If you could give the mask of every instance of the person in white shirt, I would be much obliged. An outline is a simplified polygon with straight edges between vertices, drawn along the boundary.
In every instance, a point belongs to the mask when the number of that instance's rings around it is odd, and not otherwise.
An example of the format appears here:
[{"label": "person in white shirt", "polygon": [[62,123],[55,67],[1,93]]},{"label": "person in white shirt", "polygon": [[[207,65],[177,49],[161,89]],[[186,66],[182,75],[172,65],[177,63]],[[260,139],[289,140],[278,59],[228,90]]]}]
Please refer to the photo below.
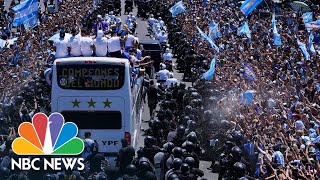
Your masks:
[{"label": "person in white shirt", "polygon": [[166,69],[166,65],[164,64],[160,64],[160,68],[163,70],[160,70],[157,74],[157,82],[167,82],[165,81],[169,78],[169,74],[170,72]]},{"label": "person in white shirt", "polygon": [[112,57],[116,57],[120,58],[122,57],[121,50],[120,37],[116,36],[116,33],[114,32],[112,32],[112,36],[109,40],[108,38],[108,48],[109,56]]},{"label": "person in white shirt", "polygon": [[154,37],[157,39],[159,39],[160,34],[161,36],[161,31],[160,27],[156,27],[158,28],[154,31]]},{"label": "person in white shirt", "polygon": [[160,31],[162,32],[158,35],[158,39],[160,43],[165,43],[167,39],[167,33],[166,35],[165,31]]},{"label": "person in white shirt", "polygon": [[84,158],[86,158],[92,155],[91,148],[91,147],[94,142],[94,140],[92,140],[91,135],[91,133],[89,132],[85,132],[85,136],[84,134],[85,139],[83,139],[84,144],[85,148],[85,149],[82,154],[81,156]]},{"label": "person in white shirt", "polygon": [[56,52],[55,55],[56,60],[58,58],[64,58],[68,57],[69,53],[69,50],[68,39],[65,38],[65,34],[64,30],[61,30],[60,33],[60,38],[55,41],[54,42],[53,44],[55,52]]},{"label": "person in white shirt", "polygon": [[164,28],[164,22],[160,16],[158,19],[158,23],[159,23],[161,28]]},{"label": "person in white shirt", "polygon": [[125,43],[125,47],[127,48],[131,48],[133,45],[135,38],[130,32],[126,37]]},{"label": "person in white shirt", "polygon": [[126,24],[127,24],[131,21],[135,21],[136,19],[134,15],[133,16],[133,12],[130,12],[126,19]]},{"label": "person in white shirt", "polygon": [[80,44],[82,55],[85,57],[92,56],[93,52],[93,40],[85,30],[82,30],[82,36],[80,40]]},{"label": "person in white shirt", "polygon": [[135,34],[134,41],[135,46],[136,45],[139,45],[140,44],[139,37],[138,39],[137,34]]},{"label": "person in white shirt", "polygon": [[97,36],[96,38],[93,42],[95,53],[97,57],[105,57],[107,54],[107,44],[108,46],[107,38],[103,37],[104,34],[102,30],[100,30],[97,32]]},{"label": "person in white shirt", "polygon": [[68,45],[69,45],[70,49],[70,56],[78,57],[81,56],[81,52],[80,43],[81,35],[79,32],[77,35],[77,31],[76,29],[72,29],[71,34],[72,32],[72,37],[70,37]]},{"label": "person in white shirt", "polygon": [[168,89],[174,86],[174,85],[179,83],[179,82],[175,77],[174,79],[174,74],[173,73],[169,73],[169,77],[166,81],[165,83],[165,87]]},{"label": "person in white shirt", "polygon": [[163,57],[163,61],[166,62],[167,61],[172,62],[172,58],[173,56],[171,52],[170,54],[168,47],[165,52],[162,56]]},{"label": "person in white shirt", "polygon": [[151,14],[148,20],[148,23],[152,26],[155,21],[154,15],[152,14]]},{"label": "person in white shirt", "polygon": [[107,13],[105,18],[106,22],[110,25],[113,25],[114,24],[116,19],[113,13],[113,11],[110,11],[108,15]]}]

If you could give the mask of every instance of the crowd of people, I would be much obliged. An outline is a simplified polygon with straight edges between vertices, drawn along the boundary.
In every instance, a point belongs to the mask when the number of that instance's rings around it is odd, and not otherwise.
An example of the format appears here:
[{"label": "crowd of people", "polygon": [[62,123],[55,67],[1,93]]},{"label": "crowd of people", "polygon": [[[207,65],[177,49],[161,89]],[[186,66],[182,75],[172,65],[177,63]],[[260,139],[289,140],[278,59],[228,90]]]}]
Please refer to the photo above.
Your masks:
[{"label": "crowd of people", "polygon": [[[3,141],[0,172],[0,178],[23,179],[56,179],[60,177],[74,179],[152,179],[185,180],[197,179],[205,175],[199,168],[200,160],[213,161],[210,170],[218,174],[218,179],[318,179],[320,145],[320,110],[319,81],[320,61],[319,30],[313,29],[316,54],[310,53],[310,58],[306,58],[297,41],[308,44],[309,33],[304,25],[301,12],[292,11],[286,4],[281,6],[270,2],[264,2],[246,18],[240,10],[238,1],[224,0],[213,0],[209,1],[193,0],[184,4],[188,12],[179,14],[176,18],[171,17],[169,9],[177,2],[173,0],[160,0],[149,4],[148,9],[138,12],[141,17],[146,17],[145,11],[155,14],[148,19],[154,37],[166,43],[167,38],[173,53],[177,58],[178,68],[184,72],[184,78],[193,81],[193,86],[188,87],[183,83],[177,85],[176,81],[168,86],[159,86],[153,80],[145,81],[146,93],[150,114],[149,129],[145,130],[144,148],[135,149],[129,145],[127,140],[123,139],[117,163],[119,171],[113,171],[98,150],[92,148],[89,156],[86,156],[89,167],[83,172],[72,171],[38,173],[40,172],[10,172],[7,157],[15,157],[10,149],[12,141],[16,135],[15,130],[22,121],[29,121],[35,111],[50,112],[50,89],[41,73],[51,62],[46,60],[51,56],[51,47],[55,47],[57,58],[78,55],[124,57],[128,59],[133,67],[132,72],[136,75],[144,71],[142,60],[151,58],[143,58],[143,47],[138,46],[138,39],[134,37],[135,29],[133,14],[129,14],[124,24],[110,12],[106,13],[103,6],[96,6],[94,10],[90,1],[70,1],[62,1],[58,14],[42,13],[40,23],[33,31],[7,32],[2,33],[3,39],[11,39],[18,36],[18,41],[1,51],[1,94],[2,100],[0,105],[1,131]],[[219,53],[199,35],[197,27],[209,33],[210,20],[219,23],[220,35],[214,41],[219,49]],[[274,46],[272,26],[272,12],[276,12],[276,25],[281,36],[282,46]],[[80,40],[78,46],[73,46],[71,39],[64,39],[67,32],[72,33],[73,41],[79,32],[90,41],[82,45]],[[161,64],[159,84],[173,78],[165,64]],[[215,70],[212,82],[201,78],[201,74],[209,70],[212,59],[215,59]],[[251,31],[251,38],[244,35],[238,36],[237,29],[247,21]],[[315,18],[319,19],[320,7],[309,3]],[[46,39],[60,31],[60,38],[51,44]],[[111,39],[116,39],[119,49],[109,48]],[[13,16],[7,13],[5,22],[10,22]],[[85,139],[94,144],[88,132]],[[167,49],[164,58],[169,54],[169,61],[173,60]],[[249,90],[252,98],[245,96]],[[158,104],[161,108],[155,113]],[[58,46],[63,42],[65,46]],[[90,35],[96,36],[95,40]]]},{"label": "crowd of people", "polygon": [[[27,101],[25,104],[27,109],[33,109],[34,101],[38,101],[39,107],[41,103],[43,105],[40,109],[49,109],[49,111],[44,112],[50,112],[50,105],[50,91],[48,94],[44,89],[51,89],[45,85],[41,86],[40,80],[44,79],[43,72],[50,64],[49,60],[52,56],[50,43],[48,39],[57,33],[61,29],[71,30],[75,26],[85,20],[91,23],[89,18],[93,12],[92,7],[92,3],[89,1],[63,1],[60,5],[60,11],[52,15],[47,11],[39,13],[39,24],[31,30],[26,30],[23,26],[19,27],[12,27],[11,23],[12,23],[14,16],[13,10],[10,8],[9,12],[5,12],[1,7],[1,18],[5,21],[1,21],[2,33],[0,38],[6,41],[6,46],[1,49],[0,57],[1,57],[0,75],[1,79],[0,84],[0,95],[1,99],[0,110],[0,114],[1,122],[5,125],[6,123],[18,125],[20,121],[19,114],[19,109],[23,100]],[[2,126],[3,130],[0,134],[5,135],[9,133],[8,126]],[[38,89],[41,93],[37,94]],[[4,29],[3,25],[5,25],[5,34]]]},{"label": "crowd of people", "polygon": [[[213,125],[204,124],[205,126],[212,129],[212,135],[203,147],[211,145],[214,150],[211,157],[213,162],[211,168],[219,174],[219,178],[236,179],[246,175],[250,178],[269,179],[317,179],[319,170],[319,108],[319,40],[314,40],[315,52],[309,59],[300,48],[296,40],[308,44],[309,33],[304,25],[301,12],[292,11],[288,4],[281,5],[263,2],[257,9],[247,17],[243,15],[236,1],[209,1],[204,8],[203,1],[193,1],[185,4],[187,12],[179,14],[177,18],[168,22],[169,36],[182,69],[186,72],[184,76],[189,76],[193,65],[197,64],[198,70],[203,71],[200,67],[215,56],[216,62],[213,82],[216,86],[212,89],[217,91],[219,95],[211,97],[213,101],[217,100],[217,107],[213,109],[206,107],[215,114],[224,114],[219,117],[208,119]],[[221,51],[217,52],[198,34],[198,27],[208,33],[210,20],[219,23],[221,36],[214,41]],[[276,12],[276,23],[282,42],[281,46],[275,46],[273,41],[272,12]],[[237,29],[247,21],[251,31],[251,38],[237,35]],[[315,18],[319,20],[320,6],[309,3]],[[253,91],[253,99],[248,102],[244,94],[248,90]],[[313,33],[318,36],[319,30],[313,28]],[[249,68],[250,74],[246,74]],[[220,122],[220,126],[215,125]]]}]

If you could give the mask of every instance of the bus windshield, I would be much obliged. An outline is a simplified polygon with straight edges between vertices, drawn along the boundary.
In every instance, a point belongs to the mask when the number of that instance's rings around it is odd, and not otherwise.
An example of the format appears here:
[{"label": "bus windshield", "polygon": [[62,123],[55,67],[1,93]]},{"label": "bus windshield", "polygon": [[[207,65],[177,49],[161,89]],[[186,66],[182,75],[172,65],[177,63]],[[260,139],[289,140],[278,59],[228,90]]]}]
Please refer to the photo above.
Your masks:
[{"label": "bus windshield", "polygon": [[56,64],[57,76],[57,81],[60,88],[64,89],[87,90],[115,90],[120,89],[124,85],[125,77],[125,65],[97,64]]}]

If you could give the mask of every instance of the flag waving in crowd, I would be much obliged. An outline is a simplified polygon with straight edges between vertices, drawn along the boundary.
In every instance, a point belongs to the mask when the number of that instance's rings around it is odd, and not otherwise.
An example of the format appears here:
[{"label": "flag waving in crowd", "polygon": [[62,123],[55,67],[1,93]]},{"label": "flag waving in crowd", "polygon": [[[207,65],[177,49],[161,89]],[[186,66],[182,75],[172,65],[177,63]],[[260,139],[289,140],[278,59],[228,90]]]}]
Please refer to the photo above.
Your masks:
[{"label": "flag waving in crowd", "polygon": [[313,56],[316,56],[316,52],[313,44],[314,36],[312,32],[311,31],[309,36],[308,43],[308,48],[310,52],[311,52]]},{"label": "flag waving in crowd", "polygon": [[305,56],[306,60],[310,60],[310,56],[308,52],[307,51],[306,45],[300,41],[298,39],[297,41],[298,45],[304,55],[304,58]]},{"label": "flag waving in crowd", "polygon": [[211,21],[209,25],[209,37],[213,40],[214,40],[219,37],[222,37],[222,35],[220,31],[219,30],[219,23],[215,23],[214,21]]},{"label": "flag waving in crowd", "polygon": [[172,13],[172,17],[176,17],[177,15],[186,11],[186,10],[185,6],[184,6],[182,1],[180,1],[177,3],[168,10]]},{"label": "flag waving in crowd", "polygon": [[256,79],[256,76],[254,72],[248,65],[244,65],[244,74],[243,74],[245,78],[252,81]]},{"label": "flag waving in crowd", "polygon": [[197,29],[200,34],[202,38],[203,39],[208,41],[212,48],[213,48],[218,52],[219,52],[219,48],[213,41],[210,37],[208,37],[197,25]]},{"label": "flag waving in crowd", "polygon": [[260,3],[262,3],[263,0],[246,0],[242,5],[240,8],[240,9],[244,14],[246,16],[250,14]]},{"label": "flag waving in crowd", "polygon": [[18,26],[22,24],[26,21],[28,21],[33,18],[36,17],[37,19],[38,15],[38,4],[39,6],[38,0],[26,0],[21,3],[13,8],[13,9],[15,13],[15,17],[13,21],[13,26]]},{"label": "flag waving in crowd", "polygon": [[213,78],[214,73],[215,71],[216,57],[213,57],[212,61],[211,62],[210,67],[208,71],[206,73],[202,74],[202,78],[206,79],[207,80],[212,80]]},{"label": "flag waving in crowd", "polygon": [[237,35],[240,36],[244,34],[250,39],[251,39],[251,34],[248,23],[246,22],[245,21],[244,25],[240,26],[238,29]]},{"label": "flag waving in crowd", "polygon": [[275,13],[273,13],[272,18],[272,25],[273,31],[274,45],[279,46],[281,46],[282,45],[280,33],[279,35],[276,25],[275,17]]}]

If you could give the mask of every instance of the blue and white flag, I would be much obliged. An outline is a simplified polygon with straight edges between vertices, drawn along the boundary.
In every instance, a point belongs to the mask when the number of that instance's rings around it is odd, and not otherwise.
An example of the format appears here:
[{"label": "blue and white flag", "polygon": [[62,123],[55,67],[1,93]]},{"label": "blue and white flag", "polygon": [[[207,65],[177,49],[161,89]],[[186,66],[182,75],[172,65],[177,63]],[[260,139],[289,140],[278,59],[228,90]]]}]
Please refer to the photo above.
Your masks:
[{"label": "blue and white flag", "polygon": [[308,52],[307,51],[306,45],[298,40],[297,41],[298,45],[300,49],[301,49],[303,53],[305,58],[307,59],[305,60],[310,60],[310,56]]},{"label": "blue and white flag", "polygon": [[251,33],[249,29],[249,26],[247,22],[245,22],[244,25],[243,25],[238,28],[237,35],[240,36],[244,34],[249,38],[251,39]]},{"label": "blue and white flag", "polygon": [[26,21],[31,19],[34,17],[38,17],[38,0],[26,0],[21,3],[13,8],[13,9],[15,13],[15,17],[13,21],[13,26],[18,26],[22,24]]},{"label": "blue and white flag", "polygon": [[304,13],[302,17],[303,17],[303,22],[306,23],[312,22],[313,18],[313,13],[311,12],[308,12]]},{"label": "blue and white flag", "polygon": [[308,32],[312,30],[313,28],[309,26],[311,26],[310,22],[311,23],[313,19],[313,13],[311,12],[307,12],[302,15],[303,21],[305,25],[305,29],[306,28]]},{"label": "blue and white flag", "polygon": [[252,81],[256,79],[256,76],[254,72],[249,66],[245,65],[244,66],[244,72],[243,76],[247,79]]},{"label": "blue and white flag", "polygon": [[26,30],[30,29],[28,28],[32,29],[36,26],[38,25],[38,17],[39,16],[35,15],[34,16],[30,18],[30,19],[25,21],[23,24]]},{"label": "blue and white flag", "polygon": [[273,27],[273,30],[276,25],[275,12],[273,12],[272,17],[271,24],[272,22],[272,29]]},{"label": "blue and white flag", "polygon": [[280,33],[279,35],[276,25],[275,17],[275,13],[273,13],[272,21],[273,35],[274,45],[279,46],[281,46],[282,45]]},{"label": "blue and white flag", "polygon": [[317,54],[315,50],[315,48],[313,44],[314,36],[312,32],[311,31],[309,36],[308,43],[308,50],[313,54],[311,55],[316,56]]},{"label": "blue and white flag", "polygon": [[253,102],[254,95],[255,91],[253,90],[247,90],[247,91],[243,93],[243,97],[246,102],[250,104],[254,103]]},{"label": "blue and white flag", "polygon": [[197,26],[197,29],[201,36],[203,40],[207,40],[213,49],[214,48],[218,53],[219,51],[219,47],[214,43],[212,39],[208,36]]},{"label": "blue and white flag", "polygon": [[213,21],[211,21],[209,25],[209,34],[208,36],[213,40],[214,40],[219,37],[222,37],[222,35],[219,29],[219,22],[218,24]]},{"label": "blue and white flag", "polygon": [[240,9],[244,14],[246,16],[252,12],[260,3],[262,3],[263,0],[246,0],[242,5],[240,8]]},{"label": "blue and white flag", "polygon": [[180,1],[177,3],[168,10],[172,13],[172,17],[176,17],[177,15],[186,11],[186,10],[185,6],[184,6],[182,1]]},{"label": "blue and white flag", "polygon": [[214,73],[215,71],[216,57],[213,57],[212,61],[211,62],[210,67],[208,71],[206,73],[202,74],[202,78],[206,79],[207,80],[212,80],[213,78]]},{"label": "blue and white flag", "polygon": [[279,46],[283,45],[282,44],[281,38],[280,34],[276,33],[275,32],[273,38],[274,36],[274,45]]}]

